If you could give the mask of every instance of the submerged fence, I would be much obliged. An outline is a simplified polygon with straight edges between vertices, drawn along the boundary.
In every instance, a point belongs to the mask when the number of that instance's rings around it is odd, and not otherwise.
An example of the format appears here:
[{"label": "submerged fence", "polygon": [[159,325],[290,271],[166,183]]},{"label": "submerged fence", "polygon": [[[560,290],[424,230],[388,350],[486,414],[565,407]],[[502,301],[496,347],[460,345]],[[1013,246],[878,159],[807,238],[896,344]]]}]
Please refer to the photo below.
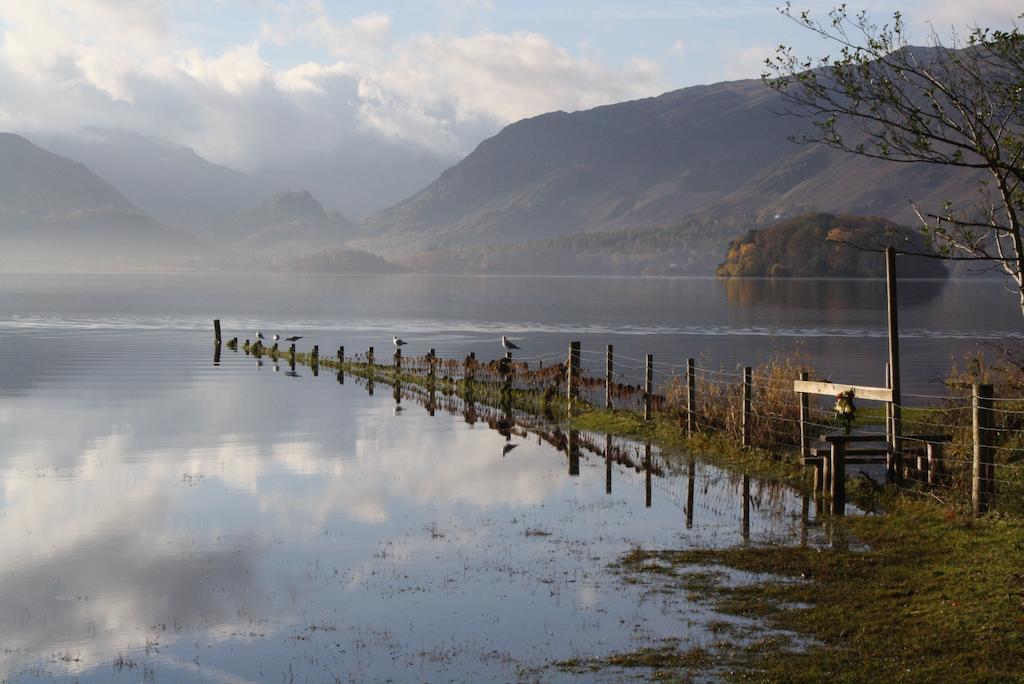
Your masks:
[{"label": "submerged fence", "polygon": [[[720,432],[733,438],[740,447],[766,449],[782,457],[798,458],[813,471],[816,491],[832,499],[832,511],[841,515],[845,507],[846,478],[878,465],[889,480],[921,494],[945,501],[970,501],[976,514],[995,509],[1024,514],[1024,397],[996,397],[992,385],[960,385],[944,395],[902,393],[902,403],[877,401],[874,407],[859,407],[856,428],[847,436],[829,400],[794,390],[794,381],[813,381],[813,372],[796,358],[730,370],[711,368],[691,357],[685,364],[662,363],[649,354],[642,358],[616,353],[612,345],[596,350],[582,349],[579,342],[571,342],[566,352],[483,360],[471,353],[462,358],[443,358],[434,353],[405,358],[400,350],[379,358],[373,347],[350,355],[342,345],[332,357],[321,359],[317,346],[309,354],[298,354],[293,343],[286,351],[247,340],[241,349],[250,354],[312,365],[314,372],[321,365],[388,382],[427,385],[445,394],[462,396],[469,403],[514,404],[526,412],[555,414],[601,408],[635,413],[647,420],[670,420],[689,435]],[[219,354],[220,328],[216,324],[217,349]],[[857,397],[857,402],[872,401],[870,397]],[[227,346],[238,349],[236,337]]]}]

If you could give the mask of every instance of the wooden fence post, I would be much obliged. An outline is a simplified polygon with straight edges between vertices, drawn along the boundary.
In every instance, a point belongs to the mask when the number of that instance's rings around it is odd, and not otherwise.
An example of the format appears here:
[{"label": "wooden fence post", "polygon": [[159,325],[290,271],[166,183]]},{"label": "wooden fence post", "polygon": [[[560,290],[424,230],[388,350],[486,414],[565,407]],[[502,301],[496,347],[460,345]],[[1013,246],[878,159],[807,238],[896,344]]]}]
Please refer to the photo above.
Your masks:
[{"label": "wooden fence post", "polygon": [[374,346],[369,346],[367,353],[367,364],[372,368],[374,364]]},{"label": "wooden fence post", "polygon": [[337,356],[339,363],[344,363],[344,353],[345,349],[343,345],[338,347]]},{"label": "wooden fence post", "polygon": [[647,354],[645,358],[645,373],[644,396],[644,420],[647,421],[651,420],[652,416],[653,376],[653,355]]},{"label": "wooden fence post", "polygon": [[831,461],[831,500],[832,514],[836,516],[843,516],[845,512],[846,499],[845,492],[845,442],[839,440],[832,443],[830,453]]},{"label": "wooden fence post", "polygon": [[[809,421],[810,395],[801,391],[799,394],[799,413],[800,451],[802,462],[805,462],[810,456]],[[809,381],[809,371],[801,371],[798,378],[802,381]]]},{"label": "wooden fence post", "polygon": [[436,353],[434,348],[430,348],[428,356],[428,375],[429,381],[432,385],[434,383],[436,375],[436,367],[435,363],[436,359]]},{"label": "wooden fence post", "polygon": [[988,511],[994,489],[993,477],[994,473],[992,439],[993,420],[992,422],[993,388],[991,384],[974,384],[973,389],[973,438],[974,444],[972,478],[972,501],[974,515],[980,515]]},{"label": "wooden fence post", "polygon": [[573,400],[578,397],[578,382],[580,371],[580,341],[572,341],[570,344],[568,369],[567,370],[567,399],[571,407]]},{"label": "wooden fence post", "polygon": [[895,476],[897,481],[902,480],[904,467],[901,442],[902,432],[902,406],[899,343],[898,308],[897,286],[895,264],[895,249],[890,245],[885,251],[887,286],[888,337],[890,371],[889,372],[890,382],[888,386],[892,390],[891,423]]},{"label": "wooden fence post", "polygon": [[742,432],[741,446],[746,447],[751,447],[751,421],[752,367],[744,367],[743,372],[741,432]]},{"label": "wooden fence post", "polygon": [[687,432],[690,437],[696,432],[696,414],[697,410],[696,397],[695,360],[692,358],[688,358],[687,363]]},{"label": "wooden fence post", "polygon": [[402,366],[402,355],[401,348],[396,348],[394,356],[394,368],[396,373],[400,373]]},{"label": "wooden fence post", "polygon": [[216,344],[220,345],[222,340],[221,331],[221,324],[219,319],[214,319],[213,323],[214,327],[215,341]]},{"label": "wooden fence post", "polygon": [[613,377],[613,345],[608,344],[606,350],[606,362],[605,385],[605,409],[613,409],[612,395]]}]

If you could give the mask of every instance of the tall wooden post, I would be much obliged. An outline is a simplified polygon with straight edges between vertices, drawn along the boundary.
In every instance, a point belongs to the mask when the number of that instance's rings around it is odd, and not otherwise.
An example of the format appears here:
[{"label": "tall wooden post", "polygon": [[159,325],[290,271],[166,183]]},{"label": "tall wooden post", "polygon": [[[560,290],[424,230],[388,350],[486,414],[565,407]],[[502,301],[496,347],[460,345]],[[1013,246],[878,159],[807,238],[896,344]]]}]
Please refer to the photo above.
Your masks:
[{"label": "tall wooden post", "polygon": [[428,356],[428,374],[429,382],[432,386],[435,381],[436,375],[436,353],[434,348],[430,348]]},{"label": "tall wooden post", "polygon": [[215,341],[216,344],[220,344],[222,340],[221,331],[221,324],[219,319],[214,319],[213,323],[214,327]]},{"label": "tall wooden post", "polygon": [[605,394],[605,409],[613,409],[612,395],[613,377],[613,345],[608,344],[606,350]]},{"label": "tall wooden post", "polygon": [[696,391],[695,362],[694,358],[687,358],[687,430],[689,437],[695,433],[697,424],[696,418],[697,414]]},{"label": "tall wooden post", "polygon": [[572,341],[570,344],[567,374],[567,399],[571,408],[573,402],[578,396],[578,380],[580,372],[580,341]]},{"label": "tall wooden post", "polygon": [[296,347],[294,343],[292,343],[289,348],[289,362],[290,370],[294,371],[296,362]]},{"label": "tall wooden post", "polygon": [[371,369],[374,365],[374,346],[369,346],[367,353],[367,363]]},{"label": "tall wooden post", "polygon": [[743,372],[742,401],[742,407],[741,430],[742,436],[741,443],[743,447],[751,447],[751,423],[752,419],[751,410],[752,384],[752,367],[744,367]]},{"label": "tall wooden post", "polygon": [[902,434],[901,415],[901,391],[899,353],[898,305],[894,247],[888,246],[885,253],[886,266],[889,356],[892,396],[892,412],[891,423],[892,443],[895,457],[894,462],[897,480],[902,478],[903,471],[901,438]]},{"label": "tall wooden post", "polygon": [[[800,452],[802,461],[806,463],[806,459],[810,457],[809,413],[809,409],[810,395],[804,392],[798,393],[799,399],[799,410]],[[801,371],[798,378],[802,381],[808,381],[810,376],[808,371]]]},{"label": "tall wooden post", "polygon": [[645,357],[645,372],[644,395],[644,420],[647,421],[651,420],[652,416],[653,380],[653,355],[647,354]]},{"label": "tall wooden post", "polygon": [[314,377],[318,377],[319,371],[319,354],[318,345],[314,345],[311,356],[311,370]]},{"label": "tall wooden post", "polygon": [[402,353],[400,347],[396,349],[394,356],[394,368],[396,373],[400,373],[402,368]]},{"label": "tall wooden post", "polygon": [[993,387],[989,384],[974,384],[973,389],[973,440],[974,444],[972,478],[972,501],[974,515],[980,515],[988,511],[994,489],[993,477],[994,473],[992,441],[992,426]]},{"label": "tall wooden post", "polygon": [[344,363],[345,355],[345,349],[343,345],[338,347],[337,356],[339,363]]}]

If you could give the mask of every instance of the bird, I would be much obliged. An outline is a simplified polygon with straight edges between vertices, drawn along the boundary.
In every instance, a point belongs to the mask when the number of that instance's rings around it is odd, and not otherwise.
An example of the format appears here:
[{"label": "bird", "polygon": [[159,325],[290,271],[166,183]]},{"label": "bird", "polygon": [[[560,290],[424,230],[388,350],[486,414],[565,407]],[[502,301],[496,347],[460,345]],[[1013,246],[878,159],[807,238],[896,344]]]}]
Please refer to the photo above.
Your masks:
[{"label": "bird", "polygon": [[278,342],[280,339],[280,335],[276,334],[272,335],[272,340],[276,342]]},{"label": "bird", "polygon": [[396,347],[400,347],[406,344],[406,342],[405,342],[396,336],[394,336],[393,339],[393,343]]},{"label": "bird", "polygon": [[502,336],[501,341],[502,346],[507,350],[517,350],[521,348],[509,340],[506,336]]},{"label": "bird", "polygon": [[258,330],[257,333],[257,339],[261,341],[265,340],[266,339],[262,332]]},{"label": "bird", "polygon": [[303,338],[303,336],[291,336],[287,338],[285,338],[285,341],[289,342],[293,342],[293,343]]}]

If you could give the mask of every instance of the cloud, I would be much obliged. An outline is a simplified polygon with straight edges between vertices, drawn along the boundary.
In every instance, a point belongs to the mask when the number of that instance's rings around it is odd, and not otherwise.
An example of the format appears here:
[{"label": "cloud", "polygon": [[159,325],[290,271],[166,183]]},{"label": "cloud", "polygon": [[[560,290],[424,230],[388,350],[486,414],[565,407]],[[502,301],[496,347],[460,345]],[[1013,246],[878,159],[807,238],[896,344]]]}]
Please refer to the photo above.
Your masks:
[{"label": "cloud", "polygon": [[911,9],[909,13],[911,17],[921,22],[930,22],[941,35],[948,26],[962,32],[967,28],[978,25],[1006,29],[1024,10],[1016,0],[987,0],[983,3],[962,2],[964,0],[928,0]]},{"label": "cloud", "polygon": [[[613,67],[593,57],[573,55],[544,35],[533,32],[502,33],[484,30],[468,35],[422,33],[395,39],[392,16],[376,12],[338,21],[317,1],[274,3],[254,36],[211,53],[206,46],[189,43],[169,3],[157,0],[136,3],[125,0],[68,0],[34,3],[0,0],[0,109],[5,127],[21,130],[69,130],[91,125],[119,126],[189,145],[215,160],[248,169],[342,147],[356,140],[399,142],[445,156],[459,156],[506,123],[557,109],[578,109],[659,92],[664,86],[657,65],[637,60]],[[302,47],[315,57],[278,67],[265,55]],[[445,2],[445,10],[484,10],[488,3]]]}]

